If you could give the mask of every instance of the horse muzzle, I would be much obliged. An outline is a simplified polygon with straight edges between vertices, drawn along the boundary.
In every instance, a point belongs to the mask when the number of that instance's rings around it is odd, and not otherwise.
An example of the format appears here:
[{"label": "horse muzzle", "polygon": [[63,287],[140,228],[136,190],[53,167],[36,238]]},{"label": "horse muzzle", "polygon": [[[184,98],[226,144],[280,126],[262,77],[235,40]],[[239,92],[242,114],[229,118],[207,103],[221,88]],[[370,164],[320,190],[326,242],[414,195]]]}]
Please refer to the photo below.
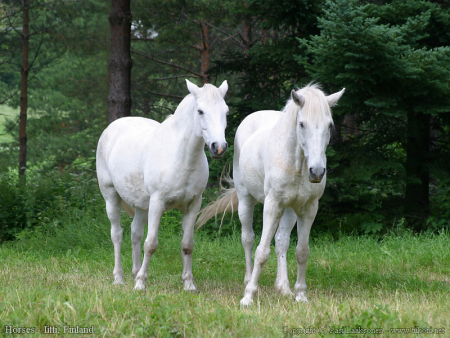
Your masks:
[{"label": "horse muzzle", "polygon": [[212,142],[210,146],[210,151],[212,158],[217,159],[222,158],[224,155],[228,147],[228,146],[227,142],[219,143],[221,142]]},{"label": "horse muzzle", "polygon": [[[325,168],[321,169],[324,171],[317,170],[319,169],[314,168],[310,167],[312,168],[309,168],[309,181],[312,183],[321,183],[322,180],[326,172],[326,170]],[[322,173],[319,174],[317,173],[318,171]]]}]

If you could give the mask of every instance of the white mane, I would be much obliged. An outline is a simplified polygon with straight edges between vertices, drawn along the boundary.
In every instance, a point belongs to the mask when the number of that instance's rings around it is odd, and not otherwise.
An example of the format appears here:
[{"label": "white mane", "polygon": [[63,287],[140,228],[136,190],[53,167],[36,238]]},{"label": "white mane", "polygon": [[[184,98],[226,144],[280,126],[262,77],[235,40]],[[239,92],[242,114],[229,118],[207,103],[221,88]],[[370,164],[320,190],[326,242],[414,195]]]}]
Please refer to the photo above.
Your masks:
[{"label": "white mane", "polygon": [[[201,93],[198,99],[204,101],[208,103],[215,102],[219,101],[223,99],[220,92],[218,88],[213,85],[209,84],[205,84],[202,88]],[[179,115],[185,112],[189,112],[195,109],[196,101],[194,94],[188,94],[181,102],[178,106],[174,114],[175,115]]]},{"label": "white mane", "polygon": [[[297,90],[296,93],[302,95],[305,99],[305,103],[302,109],[302,119],[306,122],[310,122],[317,123],[327,121],[332,119],[331,111],[325,95],[317,84],[309,84],[302,88]],[[290,97],[285,106],[281,112],[297,114],[299,107]]]},{"label": "white mane", "polygon": [[193,110],[196,104],[196,100],[193,94],[188,94],[181,102],[176,109],[173,115],[177,116],[178,115],[185,113],[183,112],[188,112]]}]

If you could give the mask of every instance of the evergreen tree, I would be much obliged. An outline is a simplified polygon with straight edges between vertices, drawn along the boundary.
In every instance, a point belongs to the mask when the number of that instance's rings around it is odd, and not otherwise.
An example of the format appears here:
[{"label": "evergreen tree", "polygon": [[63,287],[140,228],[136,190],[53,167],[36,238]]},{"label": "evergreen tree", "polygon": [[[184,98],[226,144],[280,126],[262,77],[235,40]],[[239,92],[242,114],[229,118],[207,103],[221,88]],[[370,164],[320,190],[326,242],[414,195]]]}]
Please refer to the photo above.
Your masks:
[{"label": "evergreen tree", "polygon": [[[307,50],[308,57],[299,56],[300,63],[312,77],[334,89],[346,87],[346,94],[335,111],[339,114],[354,112],[358,114],[359,122],[367,134],[359,144],[366,153],[389,153],[389,149],[402,149],[405,158],[398,158],[404,166],[405,184],[403,215],[408,218],[410,225],[422,230],[429,215],[429,180],[432,157],[430,153],[430,117],[450,112],[450,89],[448,82],[450,75],[450,56],[449,37],[450,11],[435,4],[423,1],[406,1],[400,0],[381,5],[372,4],[360,5],[357,1],[339,2],[327,2],[324,15],[319,19],[320,35],[313,36],[310,40],[300,38],[301,46]],[[382,156],[384,160],[395,161],[395,156]],[[383,175],[393,175],[388,171]]]}]

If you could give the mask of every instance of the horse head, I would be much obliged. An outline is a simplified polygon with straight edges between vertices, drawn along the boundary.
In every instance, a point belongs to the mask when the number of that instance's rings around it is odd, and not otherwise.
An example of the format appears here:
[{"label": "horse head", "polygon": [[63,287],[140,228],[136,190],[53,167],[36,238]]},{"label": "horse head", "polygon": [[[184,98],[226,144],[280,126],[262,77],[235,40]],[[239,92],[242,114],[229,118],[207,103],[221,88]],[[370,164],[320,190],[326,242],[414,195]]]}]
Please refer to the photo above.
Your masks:
[{"label": "horse head", "polygon": [[209,148],[212,158],[222,158],[228,147],[228,145],[225,139],[225,129],[227,125],[226,116],[228,113],[228,107],[224,100],[225,95],[228,89],[228,85],[226,79],[218,89],[216,86],[210,84],[206,84],[201,88],[187,80],[186,81],[188,90],[196,98],[196,106],[194,115],[195,125],[195,132],[197,136],[202,137]]},{"label": "horse head", "polygon": [[296,128],[297,134],[297,138],[303,150],[304,155],[307,161],[307,165],[309,174],[309,179],[311,183],[320,183],[325,175],[326,171],[326,149],[329,142],[333,124],[330,107],[336,104],[345,91],[345,88],[338,92],[327,96],[315,85],[311,85],[296,91],[292,90],[291,95],[292,100],[299,108],[297,116],[297,123]]}]

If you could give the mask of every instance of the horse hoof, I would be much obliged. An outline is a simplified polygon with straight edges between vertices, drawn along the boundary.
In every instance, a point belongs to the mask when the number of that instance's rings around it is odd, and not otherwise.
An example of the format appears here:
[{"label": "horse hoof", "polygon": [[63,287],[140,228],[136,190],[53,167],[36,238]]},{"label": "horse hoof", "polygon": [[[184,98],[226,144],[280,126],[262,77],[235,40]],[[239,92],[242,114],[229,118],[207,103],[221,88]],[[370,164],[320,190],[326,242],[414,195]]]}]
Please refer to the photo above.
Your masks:
[{"label": "horse hoof", "polygon": [[124,279],[119,278],[121,279],[115,279],[113,283],[113,285],[119,285],[123,284],[121,285],[125,284],[123,280]]},{"label": "horse hoof", "polygon": [[142,281],[138,280],[137,279],[136,284],[134,288],[134,290],[139,291],[145,291],[145,285]]},{"label": "horse hoof", "polygon": [[301,293],[297,295],[295,299],[298,303],[299,302],[309,303],[309,302],[306,296],[302,293]]},{"label": "horse hoof", "polygon": [[276,288],[276,290],[281,296],[288,297],[294,297],[294,295],[292,291],[288,288]]},{"label": "horse hoof", "polygon": [[281,284],[276,284],[275,286],[275,290],[283,296],[295,297],[294,296],[294,295],[290,288],[289,283],[285,283]]},{"label": "horse hoof", "polygon": [[241,306],[246,308],[246,307],[250,306],[253,302],[252,298],[247,296],[244,296],[241,300],[240,302]]},{"label": "horse hoof", "polygon": [[184,289],[185,291],[190,292],[195,294],[199,293],[198,292],[195,286],[191,283],[190,283],[186,285],[185,284]]}]

